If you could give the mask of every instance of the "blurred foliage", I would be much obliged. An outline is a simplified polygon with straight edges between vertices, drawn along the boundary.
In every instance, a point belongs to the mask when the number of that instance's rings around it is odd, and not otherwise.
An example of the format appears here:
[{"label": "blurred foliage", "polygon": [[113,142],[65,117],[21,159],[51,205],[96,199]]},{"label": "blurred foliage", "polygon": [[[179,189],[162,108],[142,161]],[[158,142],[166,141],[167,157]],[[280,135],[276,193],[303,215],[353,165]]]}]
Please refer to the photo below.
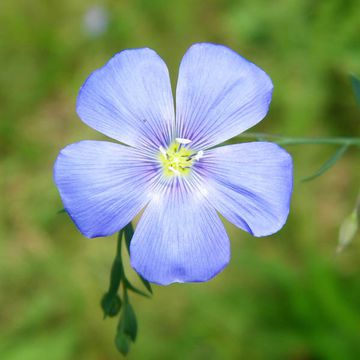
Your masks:
[{"label": "blurred foliage", "polygon": [[[167,61],[174,85],[180,59],[190,43],[208,41],[226,44],[266,70],[274,80],[275,90],[270,114],[255,130],[294,136],[359,136],[360,116],[348,74],[360,74],[359,18],[360,8],[357,0],[285,0],[271,1],[207,0],[121,0],[89,2],[85,0],[1,0],[0,5],[0,351],[0,358],[5,360],[74,359],[115,359],[121,357],[116,351],[113,341],[116,326],[110,321],[104,321],[99,302],[105,289],[116,246],[116,237],[88,241],[80,235],[65,214],[57,214],[62,205],[52,180],[52,165],[60,149],[69,143],[83,139],[98,139],[102,136],[80,122],[74,111],[78,89],[89,74],[121,49],[147,46],[155,49]],[[339,255],[334,257],[339,225],[353,207],[360,181],[359,152],[350,151],[324,176],[309,183],[300,183],[299,179],[317,169],[334,151],[333,146],[288,147],[295,161],[295,186],[289,222],[280,233],[268,238],[255,239],[227,223],[232,242],[232,261],[226,270],[211,282],[203,284],[174,285],[166,288],[155,286],[153,299],[134,298],[133,304],[138,317],[139,335],[129,355],[132,359],[360,359],[360,245],[358,239]],[[95,5],[103,9],[102,25],[89,30],[89,10]]]}]

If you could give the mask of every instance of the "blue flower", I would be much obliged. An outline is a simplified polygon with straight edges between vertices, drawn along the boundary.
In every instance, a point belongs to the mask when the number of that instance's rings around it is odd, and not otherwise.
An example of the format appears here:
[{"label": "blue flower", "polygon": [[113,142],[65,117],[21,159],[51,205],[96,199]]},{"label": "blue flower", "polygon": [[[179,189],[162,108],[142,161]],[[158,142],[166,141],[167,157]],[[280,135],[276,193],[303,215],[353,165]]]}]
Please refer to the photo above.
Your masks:
[{"label": "blue flower", "polygon": [[203,43],[190,46],[181,62],[176,90],[176,112],[174,104],[168,70],[162,59],[149,48],[122,51],[116,55],[102,68],[92,73],[80,90],[77,102],[77,114],[86,124],[122,144],[104,141],[82,141],[65,147],[60,153],[54,166],[54,177],[66,210],[82,233],[89,238],[111,235],[121,229],[145,208],[132,239],[130,251],[131,264],[138,273],[151,282],[165,285],[175,282],[194,282],[207,281],[221,271],[230,261],[230,247],[229,240],[218,213],[235,225],[255,236],[265,236],[278,231],[284,224],[288,215],[292,190],[292,160],[288,153],[275,144],[267,142],[254,142],[214,147],[260,122],[267,113],[271,99],[273,87],[271,80],[264,71],[225,46]]}]

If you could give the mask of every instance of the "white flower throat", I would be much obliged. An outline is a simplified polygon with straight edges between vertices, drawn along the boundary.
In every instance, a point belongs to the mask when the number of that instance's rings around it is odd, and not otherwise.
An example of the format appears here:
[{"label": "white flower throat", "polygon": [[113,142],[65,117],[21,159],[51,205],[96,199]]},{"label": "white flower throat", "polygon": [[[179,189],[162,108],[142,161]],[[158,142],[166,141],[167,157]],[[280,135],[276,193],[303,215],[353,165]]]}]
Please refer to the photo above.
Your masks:
[{"label": "white flower throat", "polygon": [[166,149],[161,146],[159,147],[160,153],[159,158],[163,168],[164,174],[167,176],[175,176],[186,175],[189,173],[192,166],[195,162],[200,160],[203,155],[203,151],[202,150],[195,152],[186,146],[191,143],[191,140],[186,139],[182,138],[176,138],[174,142]]}]

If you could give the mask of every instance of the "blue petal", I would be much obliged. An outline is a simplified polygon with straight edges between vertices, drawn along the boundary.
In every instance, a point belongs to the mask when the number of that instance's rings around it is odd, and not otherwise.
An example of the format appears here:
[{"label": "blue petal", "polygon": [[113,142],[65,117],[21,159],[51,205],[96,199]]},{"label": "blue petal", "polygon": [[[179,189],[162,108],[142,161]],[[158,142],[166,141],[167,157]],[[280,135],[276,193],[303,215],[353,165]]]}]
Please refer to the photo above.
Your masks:
[{"label": "blue petal", "polygon": [[224,141],[246,130],[261,121],[267,113],[271,99],[273,86],[270,78],[264,71],[225,46],[203,43],[193,45],[187,52],[181,62],[176,93],[176,124],[178,136],[192,141],[192,147],[198,149],[211,147]]},{"label": "blue petal", "polygon": [[66,210],[82,233],[89,238],[110,235],[124,227],[148,202],[151,187],[156,177],[157,171],[156,164],[142,156],[135,149],[118,144],[96,141],[84,141],[67,146],[61,151],[54,166],[54,178]]},{"label": "blue petal", "polygon": [[171,86],[167,67],[163,61],[153,50],[145,48],[144,49],[126,50],[117,54],[102,68],[93,72],[82,87],[77,100],[77,113],[84,122],[95,129],[112,138],[124,143],[135,147],[164,146],[170,143],[174,125],[174,109]]},{"label": "blue petal", "polygon": [[185,187],[175,186],[166,193],[160,194],[149,203],[136,229],[130,248],[132,266],[147,280],[158,284],[165,285],[176,282],[200,282],[209,280],[222,270],[228,263],[230,259],[230,247],[228,238],[223,225],[216,212],[199,193],[195,194],[188,193]]},{"label": "blue petal", "polygon": [[203,178],[204,193],[212,205],[228,220],[239,227],[255,236],[266,236],[278,231],[285,223],[289,212],[293,181],[292,160],[287,152],[275,144],[264,142],[254,142],[225,146],[206,151],[205,155],[197,165],[197,171]]}]

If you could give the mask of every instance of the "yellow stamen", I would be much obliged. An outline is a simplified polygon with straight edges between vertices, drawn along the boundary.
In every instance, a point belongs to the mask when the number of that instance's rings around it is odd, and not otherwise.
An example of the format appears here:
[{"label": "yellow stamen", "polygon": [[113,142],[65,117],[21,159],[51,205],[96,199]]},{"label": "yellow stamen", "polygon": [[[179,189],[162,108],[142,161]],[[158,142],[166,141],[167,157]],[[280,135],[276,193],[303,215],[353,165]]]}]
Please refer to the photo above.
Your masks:
[{"label": "yellow stamen", "polygon": [[192,142],[188,139],[176,138],[174,142],[166,150],[161,146],[160,148],[159,159],[162,165],[165,176],[175,176],[186,175],[190,173],[194,161],[199,161],[203,155],[203,151],[200,151],[197,153],[188,148],[186,145]]}]

